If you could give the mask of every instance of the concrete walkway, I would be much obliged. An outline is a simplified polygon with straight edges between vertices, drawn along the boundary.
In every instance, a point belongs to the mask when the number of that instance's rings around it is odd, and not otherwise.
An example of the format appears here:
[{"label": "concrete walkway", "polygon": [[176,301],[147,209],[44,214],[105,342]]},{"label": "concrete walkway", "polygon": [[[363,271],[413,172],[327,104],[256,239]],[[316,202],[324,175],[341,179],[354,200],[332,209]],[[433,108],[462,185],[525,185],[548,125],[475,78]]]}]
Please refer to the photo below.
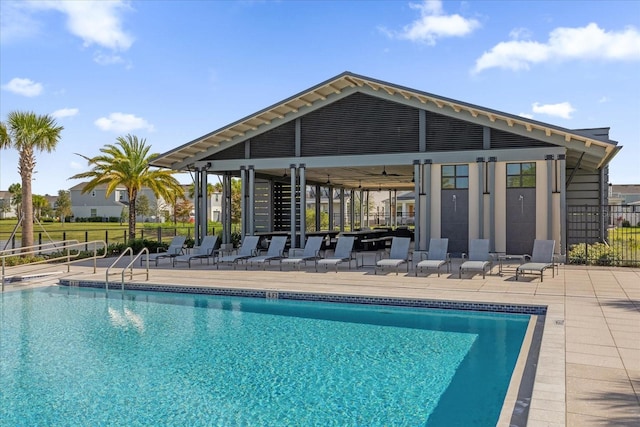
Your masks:
[{"label": "concrete walkway", "polygon": [[[174,268],[167,262],[150,270],[149,283],[160,284],[277,290],[368,296],[381,296],[466,301],[544,305],[548,308],[527,426],[640,426],[640,269],[561,266],[554,279],[548,270],[541,284],[539,277],[527,276],[516,282],[511,272],[499,277],[496,267],[484,280],[481,275],[465,275],[459,280],[455,262],[453,274],[414,277],[413,272],[387,273],[374,275],[372,266],[349,270],[342,264],[339,272],[315,272],[313,266],[297,271],[280,271],[275,264],[265,270],[233,270],[226,266],[217,271],[215,266],[195,262],[191,268]],[[101,260],[95,275],[87,263],[72,265],[71,272],[60,275],[74,279],[105,281],[105,267],[114,260]],[[6,285],[6,290],[28,287],[52,282],[54,275],[37,280]],[[137,265],[133,282],[144,282],[145,277]],[[111,277],[115,287],[119,286],[120,274]],[[66,267],[58,266],[57,271],[66,271]]]}]

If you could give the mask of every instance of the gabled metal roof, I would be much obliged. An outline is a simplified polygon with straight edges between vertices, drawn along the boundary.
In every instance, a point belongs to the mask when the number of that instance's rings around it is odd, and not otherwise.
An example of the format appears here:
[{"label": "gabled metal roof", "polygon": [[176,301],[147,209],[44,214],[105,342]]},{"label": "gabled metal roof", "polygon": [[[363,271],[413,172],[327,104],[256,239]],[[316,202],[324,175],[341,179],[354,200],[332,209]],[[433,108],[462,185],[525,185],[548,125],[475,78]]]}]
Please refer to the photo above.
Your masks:
[{"label": "gabled metal roof", "polygon": [[572,130],[475,105],[392,84],[349,72],[345,72],[337,76],[275,104],[160,155],[151,162],[152,166],[181,170],[189,169],[194,163],[230,146],[244,141],[263,132],[323,106],[348,92],[361,91],[434,112],[533,138],[568,148],[568,162],[595,169],[600,168],[608,163],[621,147],[614,141],[608,139],[608,133],[605,127],[601,133],[591,130]]}]

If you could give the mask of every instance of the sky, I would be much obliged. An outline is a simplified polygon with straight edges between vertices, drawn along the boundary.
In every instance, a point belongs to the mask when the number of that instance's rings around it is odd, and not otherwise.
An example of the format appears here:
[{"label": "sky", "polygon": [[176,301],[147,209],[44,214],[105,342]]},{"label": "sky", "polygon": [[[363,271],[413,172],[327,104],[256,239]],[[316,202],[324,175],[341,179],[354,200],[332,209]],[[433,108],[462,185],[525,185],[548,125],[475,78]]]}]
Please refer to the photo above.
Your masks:
[{"label": "sky", "polygon": [[[414,89],[572,129],[610,127],[610,138],[624,147],[609,165],[611,184],[640,184],[640,1],[281,1],[54,1],[22,1],[0,0],[0,120],[5,121],[11,111],[31,111],[52,116],[64,129],[54,153],[36,152],[36,171],[32,185],[33,194],[54,195],[81,182],[68,177],[90,169],[82,156],[94,157],[104,145],[116,143],[116,137],[131,134],[147,140],[152,152],[163,153],[225,126],[346,71]],[[20,182],[15,149],[0,150],[0,191]],[[178,179],[187,185],[192,179],[184,173]]]}]

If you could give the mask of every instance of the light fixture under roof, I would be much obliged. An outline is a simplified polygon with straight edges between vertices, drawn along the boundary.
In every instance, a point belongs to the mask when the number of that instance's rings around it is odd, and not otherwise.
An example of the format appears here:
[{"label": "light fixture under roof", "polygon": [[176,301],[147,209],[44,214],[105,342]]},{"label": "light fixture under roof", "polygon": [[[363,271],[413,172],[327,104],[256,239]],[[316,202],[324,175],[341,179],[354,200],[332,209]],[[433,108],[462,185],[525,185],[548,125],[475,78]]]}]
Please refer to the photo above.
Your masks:
[{"label": "light fixture under roof", "polygon": [[326,185],[330,185],[331,183],[329,174],[327,174],[327,180],[325,184]]}]

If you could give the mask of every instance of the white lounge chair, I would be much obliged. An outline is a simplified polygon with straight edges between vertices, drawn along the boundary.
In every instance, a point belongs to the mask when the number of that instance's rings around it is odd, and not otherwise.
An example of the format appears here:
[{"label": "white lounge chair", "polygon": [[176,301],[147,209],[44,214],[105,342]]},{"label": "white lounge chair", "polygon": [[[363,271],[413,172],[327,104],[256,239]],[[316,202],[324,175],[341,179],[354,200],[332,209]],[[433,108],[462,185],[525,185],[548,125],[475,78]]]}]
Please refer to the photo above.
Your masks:
[{"label": "white lounge chair", "polygon": [[409,237],[400,237],[394,236],[392,240],[389,257],[377,261],[376,266],[374,269],[374,274],[377,274],[377,270],[379,267],[382,271],[386,267],[394,267],[395,269],[396,275],[398,275],[399,266],[403,264],[407,264],[407,273],[409,270],[409,251],[411,240]]},{"label": "white lounge chair", "polygon": [[414,275],[417,276],[418,272],[423,272],[424,270],[435,269],[437,270],[438,277],[440,277],[440,268],[444,265],[446,265],[448,274],[450,272],[451,262],[450,255],[448,252],[448,238],[431,238],[429,245],[429,249],[427,253],[422,255],[422,260],[415,265]]},{"label": "white lounge chair", "polygon": [[149,254],[140,258],[141,266],[145,259],[155,262],[155,266],[157,266],[160,259],[168,258],[172,258],[183,254],[183,247],[186,239],[185,236],[174,236],[171,241],[166,251],[155,253]]},{"label": "white lounge chair", "polygon": [[195,246],[186,254],[173,257],[173,266],[175,267],[176,263],[184,262],[188,264],[191,269],[191,261],[195,259],[199,259],[201,260],[206,259],[208,265],[214,257],[216,253],[215,249],[217,244],[218,239],[218,235],[208,235],[203,238],[201,243],[199,246]]},{"label": "white lounge chair", "polygon": [[299,256],[292,253],[294,250],[290,250],[289,257],[280,259],[280,270],[282,270],[282,264],[291,264],[296,266],[299,271],[300,264],[305,263],[308,261],[315,261],[320,258],[319,254],[324,237],[325,236],[309,236],[307,240],[304,248]]},{"label": "white lounge chair", "polygon": [[544,271],[548,268],[552,268],[552,277],[555,277],[555,265],[554,258],[555,240],[539,240],[534,240],[533,252],[529,261],[517,267],[516,272],[516,281],[519,275],[524,275],[526,272],[532,274],[539,274],[542,282]]},{"label": "white lounge chair", "polygon": [[272,237],[268,247],[267,253],[263,255],[251,257],[246,259],[245,266],[245,270],[249,266],[255,264],[262,264],[264,270],[266,267],[266,263],[270,263],[272,261],[281,259],[284,255],[284,251],[288,237],[286,236],[275,236]]},{"label": "white lounge chair", "polygon": [[463,255],[463,261],[459,269],[459,278],[461,278],[463,272],[482,271],[483,279],[486,277],[486,272],[491,270],[493,258],[489,252],[489,239],[472,239],[470,242],[469,253],[467,257],[465,253]]},{"label": "white lounge chair", "polygon": [[259,236],[245,236],[245,237],[236,255],[235,254],[219,257],[216,263],[216,268],[219,269],[219,264],[228,264],[233,265],[235,269],[238,262],[248,259],[257,255],[257,247],[259,240]]},{"label": "white lounge chair", "polygon": [[[323,265],[327,270],[329,265],[335,266],[336,274],[338,270],[338,264],[344,262],[348,262],[350,270],[351,266],[351,260],[355,259],[353,255],[353,248],[355,237],[353,236],[347,236],[342,235],[338,239],[334,253],[331,256],[325,257],[317,261],[316,266],[316,272],[319,265]],[[358,267],[356,258],[356,268]]]}]

